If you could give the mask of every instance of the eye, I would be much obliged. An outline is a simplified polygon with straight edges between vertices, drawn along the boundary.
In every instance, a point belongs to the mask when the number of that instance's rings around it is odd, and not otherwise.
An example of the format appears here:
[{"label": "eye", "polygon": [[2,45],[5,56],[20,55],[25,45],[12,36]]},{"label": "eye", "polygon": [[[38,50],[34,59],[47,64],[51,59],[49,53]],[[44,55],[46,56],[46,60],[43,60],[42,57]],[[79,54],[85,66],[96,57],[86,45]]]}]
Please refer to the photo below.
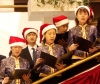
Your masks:
[{"label": "eye", "polygon": [[51,35],[51,33],[47,33],[50,35]]},{"label": "eye", "polygon": [[54,36],[56,33],[53,33]]}]

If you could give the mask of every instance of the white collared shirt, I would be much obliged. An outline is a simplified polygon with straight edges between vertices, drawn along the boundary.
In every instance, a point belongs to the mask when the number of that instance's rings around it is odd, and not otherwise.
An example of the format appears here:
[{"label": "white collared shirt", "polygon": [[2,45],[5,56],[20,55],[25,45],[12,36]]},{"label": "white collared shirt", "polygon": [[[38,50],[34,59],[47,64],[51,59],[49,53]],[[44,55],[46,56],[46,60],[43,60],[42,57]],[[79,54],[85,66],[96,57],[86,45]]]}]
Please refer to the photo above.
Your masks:
[{"label": "white collared shirt", "polygon": [[34,47],[32,47],[29,45],[28,44],[28,49],[32,59],[34,59],[33,56],[33,52],[32,48],[36,49],[35,50],[36,52],[37,46],[36,44]]}]

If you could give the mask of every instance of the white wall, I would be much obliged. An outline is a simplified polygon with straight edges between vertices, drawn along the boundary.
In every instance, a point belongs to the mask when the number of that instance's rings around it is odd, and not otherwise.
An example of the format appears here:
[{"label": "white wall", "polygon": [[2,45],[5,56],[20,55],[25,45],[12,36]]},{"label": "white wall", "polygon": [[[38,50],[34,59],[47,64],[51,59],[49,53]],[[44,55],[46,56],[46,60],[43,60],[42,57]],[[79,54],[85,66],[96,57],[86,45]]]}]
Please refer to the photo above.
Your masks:
[{"label": "white wall", "polygon": [[[52,21],[49,21],[53,19],[49,19],[49,20],[48,22],[48,18],[41,18],[37,19],[41,21],[28,21],[28,13],[26,12],[21,12],[23,13],[17,12],[0,12],[0,54],[4,55],[8,57],[9,51],[10,51],[9,42],[9,36],[14,35],[12,36],[17,36],[22,37],[22,32],[23,28],[28,27],[33,27],[38,29],[39,30],[41,24],[45,22],[50,23],[52,23]],[[75,26],[74,20],[70,20],[69,28],[73,28],[71,27]],[[37,40],[37,43],[39,43],[39,37]]]},{"label": "white wall", "polygon": [[[12,36],[17,36],[22,37],[22,32],[23,28],[28,27],[33,27],[39,29],[39,28],[42,23],[42,21],[28,21],[28,17],[27,13],[23,12],[24,13],[9,12],[0,12],[0,54],[7,56],[8,56],[9,50],[10,52],[9,43],[9,36],[14,35]],[[37,43],[39,40],[38,38]]]}]

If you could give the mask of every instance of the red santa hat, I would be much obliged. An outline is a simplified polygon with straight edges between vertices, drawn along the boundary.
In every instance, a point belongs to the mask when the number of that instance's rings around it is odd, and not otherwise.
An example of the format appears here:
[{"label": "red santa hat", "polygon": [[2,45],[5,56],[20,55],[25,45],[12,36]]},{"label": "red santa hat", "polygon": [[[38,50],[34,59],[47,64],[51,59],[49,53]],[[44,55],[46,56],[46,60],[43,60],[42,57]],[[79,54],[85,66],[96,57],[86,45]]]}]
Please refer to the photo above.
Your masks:
[{"label": "red santa hat", "polygon": [[10,47],[13,46],[20,46],[24,47],[26,44],[26,43],[25,39],[13,36],[10,36],[9,43]]},{"label": "red santa hat", "polygon": [[46,23],[42,25],[41,24],[40,31],[40,44],[43,38],[43,36],[48,30],[52,29],[56,29],[57,30],[56,26],[51,24]]},{"label": "red santa hat", "polygon": [[53,22],[57,28],[58,27],[61,26],[65,24],[69,23],[69,21],[67,17],[63,15],[61,15],[53,18]]},{"label": "red santa hat", "polygon": [[77,12],[80,8],[85,8],[88,12],[90,17],[90,8],[87,6],[78,6],[75,10],[75,17]]},{"label": "red santa hat", "polygon": [[31,32],[37,33],[35,34],[38,35],[38,30],[34,28],[24,28],[22,32],[23,37],[26,39],[26,35]]},{"label": "red santa hat", "polygon": [[92,8],[90,7],[89,6],[90,12],[90,17],[91,15],[94,19],[94,13]]}]

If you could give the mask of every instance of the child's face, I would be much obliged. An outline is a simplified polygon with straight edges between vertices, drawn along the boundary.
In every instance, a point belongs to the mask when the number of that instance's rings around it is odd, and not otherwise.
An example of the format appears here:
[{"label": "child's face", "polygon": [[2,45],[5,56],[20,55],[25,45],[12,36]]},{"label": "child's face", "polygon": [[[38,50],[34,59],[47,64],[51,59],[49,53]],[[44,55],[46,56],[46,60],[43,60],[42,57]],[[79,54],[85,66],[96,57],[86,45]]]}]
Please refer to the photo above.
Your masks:
[{"label": "child's face", "polygon": [[58,33],[65,33],[68,29],[68,23],[63,25],[59,27],[58,28]]},{"label": "child's face", "polygon": [[20,46],[13,46],[11,47],[12,55],[18,57],[20,54],[22,50],[22,47]]},{"label": "child's face", "polygon": [[54,43],[54,41],[56,37],[56,30],[55,29],[52,29],[48,30],[44,35],[45,40],[46,38],[46,43],[50,44]]},{"label": "child's face", "polygon": [[80,25],[81,24],[85,24],[87,21],[89,17],[88,12],[84,11],[80,11],[80,9],[77,13],[76,17],[78,20]]},{"label": "child's face", "polygon": [[31,32],[26,35],[26,39],[29,44],[31,43],[35,43],[37,39],[37,37],[36,33],[32,32]]},{"label": "child's face", "polygon": [[93,19],[94,18],[89,18],[89,23],[91,23]]}]

